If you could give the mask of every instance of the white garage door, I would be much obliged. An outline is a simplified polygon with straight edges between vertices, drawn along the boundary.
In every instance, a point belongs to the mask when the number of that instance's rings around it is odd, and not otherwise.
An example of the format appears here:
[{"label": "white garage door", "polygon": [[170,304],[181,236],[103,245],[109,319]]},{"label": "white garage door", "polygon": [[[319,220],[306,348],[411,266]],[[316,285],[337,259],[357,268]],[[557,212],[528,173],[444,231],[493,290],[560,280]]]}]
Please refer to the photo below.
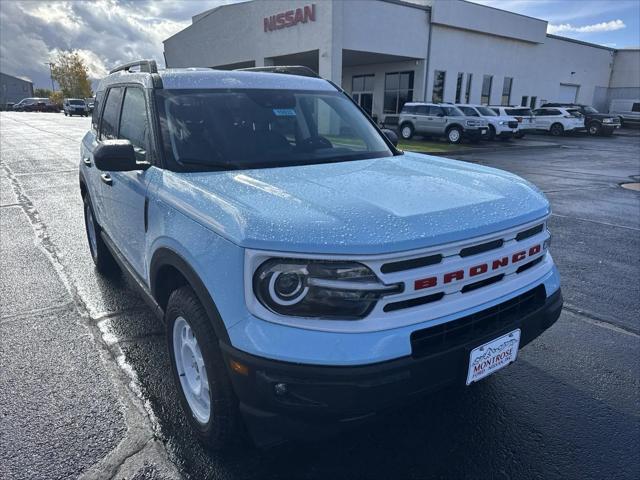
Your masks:
[{"label": "white garage door", "polygon": [[577,99],[578,87],[577,85],[560,84],[559,99],[558,101],[562,103],[575,103]]}]

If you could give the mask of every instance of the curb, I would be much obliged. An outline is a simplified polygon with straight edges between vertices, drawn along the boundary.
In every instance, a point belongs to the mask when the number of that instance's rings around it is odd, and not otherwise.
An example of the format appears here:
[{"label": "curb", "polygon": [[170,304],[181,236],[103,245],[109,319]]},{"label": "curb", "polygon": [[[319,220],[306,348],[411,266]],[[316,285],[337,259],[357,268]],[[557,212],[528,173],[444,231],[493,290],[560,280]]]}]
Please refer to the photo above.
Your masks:
[{"label": "curb", "polygon": [[565,148],[565,146],[558,144],[552,144],[548,145],[524,146],[515,146],[491,148],[464,148],[456,150],[428,152],[422,152],[410,150],[405,150],[414,153],[419,153],[427,155],[443,156],[456,155],[464,155],[476,153],[489,153],[502,152],[512,150],[518,151],[554,148]]}]

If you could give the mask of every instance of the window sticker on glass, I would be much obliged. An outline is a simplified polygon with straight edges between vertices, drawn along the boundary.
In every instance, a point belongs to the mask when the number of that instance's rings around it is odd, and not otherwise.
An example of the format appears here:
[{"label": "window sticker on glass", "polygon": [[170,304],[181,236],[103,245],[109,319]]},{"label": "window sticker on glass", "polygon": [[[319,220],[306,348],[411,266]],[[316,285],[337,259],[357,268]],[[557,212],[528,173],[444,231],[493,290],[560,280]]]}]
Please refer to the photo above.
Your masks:
[{"label": "window sticker on glass", "polygon": [[279,116],[296,116],[296,113],[294,109],[273,109],[273,111],[274,115]]}]

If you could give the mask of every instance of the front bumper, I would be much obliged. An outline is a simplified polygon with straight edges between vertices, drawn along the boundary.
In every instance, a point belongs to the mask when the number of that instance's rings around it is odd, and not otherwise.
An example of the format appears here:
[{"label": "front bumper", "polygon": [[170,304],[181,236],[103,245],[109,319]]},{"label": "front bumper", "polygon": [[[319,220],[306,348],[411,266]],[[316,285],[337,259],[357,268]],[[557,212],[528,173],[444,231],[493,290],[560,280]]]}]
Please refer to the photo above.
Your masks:
[{"label": "front bumper", "polygon": [[468,127],[464,129],[464,137],[471,139],[480,139],[486,137],[488,134],[488,127],[482,127],[472,128]]},{"label": "front bumper", "polygon": [[[221,345],[245,422],[255,443],[260,446],[273,445],[289,439],[302,439],[334,433],[345,427],[358,423],[388,408],[402,404],[424,393],[442,388],[448,385],[465,385],[470,350],[517,328],[521,330],[521,347],[532,341],[557,320],[561,311],[563,301],[560,289],[547,298],[542,285],[524,294],[522,298],[537,298],[537,303],[528,303],[525,311],[524,303],[515,310],[514,299],[473,315],[474,326],[462,335],[460,330],[451,330],[458,341],[431,345],[431,333],[415,332],[418,340],[411,339],[414,346],[412,355],[389,361],[361,366],[323,366],[275,361],[247,354],[223,343]],[[467,321],[466,317],[450,324]],[[240,364],[247,369],[232,368]]]}]

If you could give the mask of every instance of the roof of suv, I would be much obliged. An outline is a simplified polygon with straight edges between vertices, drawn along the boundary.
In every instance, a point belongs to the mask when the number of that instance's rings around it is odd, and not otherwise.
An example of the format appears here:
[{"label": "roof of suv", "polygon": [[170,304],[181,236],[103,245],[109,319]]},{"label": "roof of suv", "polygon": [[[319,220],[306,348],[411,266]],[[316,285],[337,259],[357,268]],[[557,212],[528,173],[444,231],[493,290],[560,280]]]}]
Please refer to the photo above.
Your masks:
[{"label": "roof of suv", "polygon": [[206,68],[182,68],[161,70],[156,73],[120,71],[110,74],[101,81],[98,90],[103,90],[109,85],[121,83],[137,83],[147,88],[159,87],[158,78],[162,83],[162,88],[169,89],[272,89],[295,90],[336,91],[335,87],[324,79],[305,76],[266,72],[217,70]]}]

